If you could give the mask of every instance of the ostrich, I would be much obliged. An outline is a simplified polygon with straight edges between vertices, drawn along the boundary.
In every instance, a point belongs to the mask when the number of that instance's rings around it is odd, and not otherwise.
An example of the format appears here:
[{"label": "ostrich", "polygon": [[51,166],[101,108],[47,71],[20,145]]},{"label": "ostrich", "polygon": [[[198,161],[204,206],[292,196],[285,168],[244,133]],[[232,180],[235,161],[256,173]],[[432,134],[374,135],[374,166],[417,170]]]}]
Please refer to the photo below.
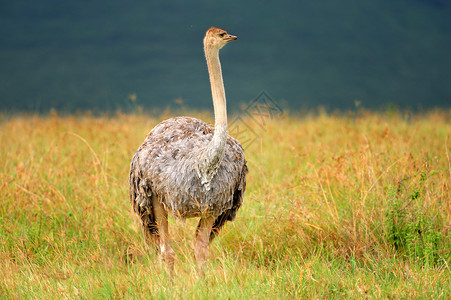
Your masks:
[{"label": "ostrich", "polygon": [[243,149],[239,142],[227,134],[227,122],[226,101],[219,55],[219,51],[223,46],[238,37],[228,34],[225,30],[213,27],[207,30],[203,43],[211,87],[215,121],[215,128],[198,119],[189,117],[175,117],[162,122],[152,129],[132,159],[129,179],[130,185],[130,197],[132,208],[144,232],[146,244],[157,248],[171,275],[174,267],[175,254],[169,242],[168,215],[171,214],[179,218],[201,217],[195,234],[194,251],[196,262],[201,273],[206,262],[209,244],[218,233],[226,221],[233,221],[242,203],[246,185],[247,167]]}]

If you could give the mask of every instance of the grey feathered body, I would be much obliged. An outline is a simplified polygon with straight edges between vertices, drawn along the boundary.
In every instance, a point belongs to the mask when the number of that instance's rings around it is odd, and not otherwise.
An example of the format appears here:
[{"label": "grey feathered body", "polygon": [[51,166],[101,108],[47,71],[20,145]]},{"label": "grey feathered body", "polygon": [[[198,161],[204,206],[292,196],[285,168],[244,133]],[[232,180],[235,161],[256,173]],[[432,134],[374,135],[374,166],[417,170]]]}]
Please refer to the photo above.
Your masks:
[{"label": "grey feathered body", "polygon": [[228,220],[233,220],[237,211],[241,205],[246,185],[247,168],[243,149],[237,140],[228,135],[222,161],[207,186],[200,181],[198,168],[201,155],[212,139],[214,132],[213,127],[198,119],[187,117],[175,117],[162,122],[153,128],[135,154],[131,162],[130,179],[130,198],[134,212],[140,217],[142,224],[151,230],[156,230],[152,209],[152,197],[156,197],[163,205],[167,211],[178,217],[212,216],[217,217],[214,227],[218,229]]}]

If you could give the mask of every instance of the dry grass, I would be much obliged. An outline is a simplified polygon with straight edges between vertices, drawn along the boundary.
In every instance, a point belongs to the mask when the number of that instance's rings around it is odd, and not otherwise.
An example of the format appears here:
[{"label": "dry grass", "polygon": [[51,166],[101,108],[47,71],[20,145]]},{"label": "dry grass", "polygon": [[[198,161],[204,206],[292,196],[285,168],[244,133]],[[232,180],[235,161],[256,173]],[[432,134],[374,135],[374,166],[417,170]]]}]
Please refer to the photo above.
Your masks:
[{"label": "dry grass", "polygon": [[[154,254],[147,254],[129,213],[128,176],[130,158],[151,128],[166,116],[156,119],[141,114],[131,115],[117,114],[111,117],[73,116],[0,116],[1,169],[0,174],[0,295],[9,298],[146,298],[150,297],[201,298],[213,296],[217,298],[299,297],[304,298],[334,297],[447,298],[450,293],[450,258],[451,111],[433,111],[421,114],[362,112],[354,115],[309,114],[298,118],[287,116],[280,119],[267,119],[261,127],[249,118],[242,120],[253,131],[242,133],[259,137],[245,149],[250,171],[245,202],[235,222],[229,223],[213,245],[207,275],[203,281],[196,276],[191,247],[196,222],[170,220],[174,246],[178,256],[175,280],[171,285],[163,268]],[[198,118],[209,119],[205,114],[197,113]]]}]

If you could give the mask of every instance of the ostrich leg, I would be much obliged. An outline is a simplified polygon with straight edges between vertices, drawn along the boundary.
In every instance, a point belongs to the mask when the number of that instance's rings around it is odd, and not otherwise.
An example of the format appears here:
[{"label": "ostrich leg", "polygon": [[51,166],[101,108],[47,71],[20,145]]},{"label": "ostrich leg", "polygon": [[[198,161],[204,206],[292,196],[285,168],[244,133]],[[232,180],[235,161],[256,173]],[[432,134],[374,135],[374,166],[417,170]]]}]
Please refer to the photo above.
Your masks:
[{"label": "ostrich leg", "polygon": [[199,222],[196,232],[195,243],[194,247],[195,257],[198,267],[199,272],[203,277],[204,273],[204,268],[206,260],[207,260],[209,244],[209,239],[211,232],[215,219],[214,217],[202,217]]},{"label": "ostrich leg", "polygon": [[159,241],[160,251],[161,257],[166,264],[166,267],[170,276],[172,277],[174,266],[175,254],[170,244],[169,238],[168,221],[168,215],[160,201],[155,197],[153,200],[153,206],[155,218],[158,227],[160,238],[159,236]]}]

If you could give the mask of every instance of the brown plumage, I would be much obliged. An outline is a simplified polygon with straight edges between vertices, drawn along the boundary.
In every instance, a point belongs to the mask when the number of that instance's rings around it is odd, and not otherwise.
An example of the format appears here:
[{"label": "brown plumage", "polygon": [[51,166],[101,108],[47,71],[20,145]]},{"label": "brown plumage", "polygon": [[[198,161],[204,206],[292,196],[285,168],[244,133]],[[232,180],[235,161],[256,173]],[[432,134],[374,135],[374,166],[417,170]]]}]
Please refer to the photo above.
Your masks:
[{"label": "brown plumage", "polygon": [[133,157],[130,172],[130,197],[132,208],[142,226],[147,243],[159,246],[162,258],[167,262],[168,269],[172,273],[175,255],[169,242],[169,238],[167,218],[169,214],[182,218],[201,217],[196,233],[195,246],[195,254],[201,273],[208,251],[208,244],[217,234],[226,221],[232,221],[242,203],[246,184],[247,167],[243,149],[237,140],[227,135],[227,125],[226,102],[218,53],[220,48],[230,41],[237,39],[224,30],[212,27],[206,33],[204,40],[204,47],[210,78],[215,114],[215,128],[198,119],[187,117],[178,117],[169,119],[158,124],[148,135]]}]

